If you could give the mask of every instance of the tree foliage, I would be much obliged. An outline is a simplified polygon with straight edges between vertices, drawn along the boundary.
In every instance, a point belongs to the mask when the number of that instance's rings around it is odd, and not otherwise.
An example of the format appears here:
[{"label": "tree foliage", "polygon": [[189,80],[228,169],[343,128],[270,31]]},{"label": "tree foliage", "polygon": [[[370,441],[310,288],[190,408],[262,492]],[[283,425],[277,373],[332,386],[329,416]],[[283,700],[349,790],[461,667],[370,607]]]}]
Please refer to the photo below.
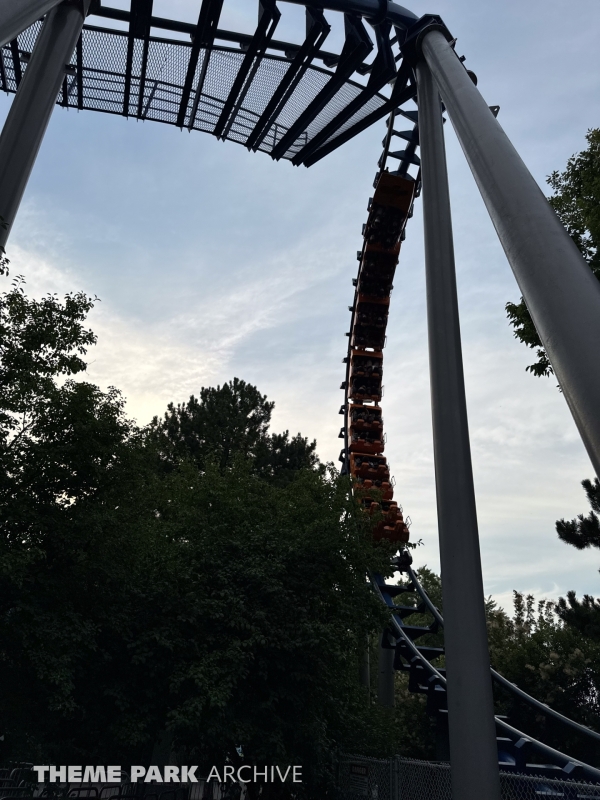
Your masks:
[{"label": "tree foliage", "polygon": [[556,528],[559,538],[564,542],[580,550],[592,547],[600,549],[600,519],[598,515],[600,511],[600,483],[596,477],[593,482],[587,479],[581,481],[592,509],[588,516],[581,515],[569,521],[562,519],[557,521]]},{"label": "tree foliage", "polygon": [[289,430],[277,435],[268,432],[274,405],[253,386],[235,378],[222,386],[202,388],[199,399],[193,396],[185,403],[177,404],[170,403],[163,418],[154,417],[148,433],[159,449],[166,464],[173,465],[184,459],[192,458],[200,470],[204,470],[207,463],[213,462],[223,471],[230,468],[235,458],[243,455],[258,476],[278,485],[286,485],[301,469],[311,469],[317,466],[316,441],[310,442],[299,434],[290,439]]},{"label": "tree foliage", "polygon": [[10,290],[0,295],[0,503],[3,540],[29,551],[53,533],[55,526],[66,524],[78,511],[79,505],[92,498],[115,479],[124,454],[124,444],[131,438],[132,426],[124,417],[122,399],[115,389],[103,394],[96,386],[71,378],[86,369],[82,357],[96,336],[82,324],[94,301],[82,294],[68,294],[62,303],[52,294],[39,301],[26,298],[22,280],[17,279]]},{"label": "tree foliage", "polygon": [[349,498],[347,479],[317,463],[314,442],[268,432],[273,405],[252,386],[236,380],[215,389],[202,389],[199,400],[168,408],[166,418],[141,431],[125,416],[122,398],[114,388],[106,392],[82,380],[86,350],[96,339],[83,322],[94,301],[80,294],[31,300],[19,281],[1,297],[0,490],[0,700],[4,756],[44,763],[149,763],[155,742],[166,739],[186,763],[209,764],[240,761],[251,764],[303,764],[306,791],[321,796],[331,774],[332,753],[352,742],[373,750],[373,711],[357,683],[358,657],[366,638],[382,626],[384,612],[364,581],[368,569],[385,572],[390,553],[384,544],[373,547],[367,523]]},{"label": "tree foliage", "polygon": [[[564,171],[554,171],[547,180],[554,192],[549,201],[596,277],[600,280],[600,128],[589,130],[586,137],[588,148],[570,158]],[[591,547],[600,548],[600,485],[596,477],[593,483],[587,479],[582,482],[592,509],[588,516],[582,514],[569,522],[563,519],[556,521],[556,529],[560,540],[579,549]],[[506,310],[516,338],[536,351],[537,361],[526,368],[536,376],[547,376],[554,373],[525,302],[522,297],[518,304],[507,303]],[[565,599],[560,597],[556,610],[561,619],[581,632],[600,639],[600,603],[587,594],[579,602],[574,591],[570,591]]]},{"label": "tree foliage", "polygon": [[[591,507],[591,512],[587,515],[581,514],[569,521],[561,519],[556,522],[556,528],[559,538],[564,542],[580,550],[591,548],[600,549],[600,481],[596,477],[593,482],[587,479],[581,482]],[[559,598],[557,606],[557,613],[563,621],[586,636],[600,642],[600,601],[589,595],[584,595],[581,601],[577,599],[576,591],[569,591],[566,598]]]},{"label": "tree foliage", "polygon": [[[557,614],[555,603],[543,600],[536,602],[532,595],[525,596],[514,591],[514,613],[512,617],[492,604],[488,608],[488,635],[492,666],[507,679],[541,702],[575,721],[600,731],[600,643],[563,622]],[[543,715],[503,689],[495,686],[500,712],[508,715],[508,723],[553,747],[597,766],[600,762],[595,744],[582,735],[573,733],[563,724]]]},{"label": "tree foliage", "polygon": [[[574,155],[568,160],[566,168],[563,172],[554,171],[546,180],[554,192],[549,201],[590,267],[595,276],[600,279],[600,129],[591,129],[586,136],[588,146],[586,150]],[[522,297],[519,303],[507,303],[506,308],[508,318],[514,329],[515,337],[529,347],[536,350],[537,361],[527,367],[526,370],[539,377],[553,375],[553,370],[544,347],[540,339],[524,299]]]}]

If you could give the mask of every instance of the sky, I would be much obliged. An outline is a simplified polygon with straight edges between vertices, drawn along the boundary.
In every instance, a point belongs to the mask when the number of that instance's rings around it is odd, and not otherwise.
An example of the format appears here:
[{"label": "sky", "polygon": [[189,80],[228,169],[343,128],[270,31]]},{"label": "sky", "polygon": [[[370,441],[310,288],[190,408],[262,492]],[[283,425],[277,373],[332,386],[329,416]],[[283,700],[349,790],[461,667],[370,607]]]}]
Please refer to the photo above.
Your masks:
[{"label": "sky", "polygon": [[[127,398],[127,412],[141,424],[205,386],[221,384],[235,376],[255,385],[276,403],[272,428],[316,438],[321,460],[338,462],[340,440],[343,364],[361,233],[384,132],[383,121],[308,169],[248,152],[241,146],[163,124],[57,108],[53,115],[7,247],[12,275],[23,274],[30,295],[81,290],[99,299],[89,319],[100,340],[90,354],[87,378],[104,388],[114,384]],[[566,405],[553,379],[536,379],[524,371],[534,353],[515,341],[503,310],[507,301],[519,301],[519,291],[451,127],[446,131],[467,394],[485,590],[508,609],[514,589],[553,599],[570,589],[598,595],[598,553],[574,550],[557,540],[554,521],[589,511],[580,481],[594,474]],[[596,0],[452,0],[439,0],[435,6],[412,0],[412,11],[442,15],[489,105],[500,105],[499,120],[542,189],[547,175],[585,147],[585,132],[600,125],[600,3]],[[414,551],[415,564],[439,568],[430,410],[421,205],[417,200],[395,278],[384,363],[386,453],[396,479],[396,497],[412,520],[411,537],[424,543]],[[226,0],[224,24],[245,31],[257,14],[254,0]],[[155,14],[189,20],[197,19],[199,0],[155,0]],[[282,26],[276,37],[298,40],[299,9],[282,2]],[[0,121],[7,115],[12,97],[1,96]],[[113,0],[112,6],[127,7],[126,0]]]}]

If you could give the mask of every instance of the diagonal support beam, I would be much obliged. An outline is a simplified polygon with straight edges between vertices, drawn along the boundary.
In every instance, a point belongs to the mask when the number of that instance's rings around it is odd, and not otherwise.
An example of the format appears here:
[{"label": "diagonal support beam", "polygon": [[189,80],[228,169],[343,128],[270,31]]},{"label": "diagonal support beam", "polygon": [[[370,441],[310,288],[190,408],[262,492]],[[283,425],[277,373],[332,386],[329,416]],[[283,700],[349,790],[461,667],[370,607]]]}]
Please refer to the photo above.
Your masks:
[{"label": "diagonal support beam", "polygon": [[249,149],[256,150],[261,144],[281,110],[286,103],[320,49],[331,29],[324,16],[320,10],[307,8],[307,33],[305,41],[296,53],[293,60],[258,121],[248,139],[246,145]]},{"label": "diagonal support beam", "polygon": [[259,0],[260,15],[258,25],[228,96],[214,130],[214,136],[225,138],[240,106],[251,84],[253,77],[278,23],[281,15],[275,4],[275,0]]},{"label": "diagonal support beam", "polygon": [[422,51],[433,75],[483,199],[544,346],[596,473],[600,477],[600,367],[598,361],[598,343],[600,339],[600,285],[569,235],[444,36],[438,29],[425,33],[422,42]]},{"label": "diagonal support beam", "polygon": [[316,135],[310,141],[291,161],[295,166],[300,164],[330,138],[390,81],[396,74],[395,60],[389,37],[390,25],[385,23],[375,28],[378,47],[378,52],[373,64],[367,85],[364,90]]},{"label": "diagonal support beam", "polygon": [[283,157],[288,150],[324,108],[356,70],[374,47],[360,18],[349,14],[344,14],[346,39],[334,74],[323,88],[293,124],[273,150],[272,156],[275,160]]},{"label": "diagonal support beam", "polygon": [[312,155],[306,158],[303,162],[305,166],[309,167],[352,138],[408,101],[415,98],[417,93],[416,84],[409,84],[413,70],[403,64],[399,71],[392,93],[388,102],[383,104],[380,108],[367,115],[361,120],[333,139],[327,142]]},{"label": "diagonal support beam", "polygon": [[[183,128],[186,119],[187,111],[195,77],[200,53],[202,48],[206,49],[201,74],[199,78],[194,106],[197,111],[197,100],[201,94],[215,36],[224,0],[203,0],[196,30],[193,36],[191,52],[176,123],[178,127]],[[194,112],[191,118],[196,118]]]},{"label": "diagonal support beam", "polygon": [[70,62],[84,23],[85,14],[89,6],[89,0],[84,0],[83,4],[63,4],[54,8],[47,16],[37,40],[29,63],[9,112],[0,137],[0,214],[8,224],[8,230],[0,229],[0,246],[4,247],[13,223],[60,90],[65,73],[65,65]]},{"label": "diagonal support beam", "polygon": [[0,4],[0,47],[13,40],[19,35],[63,0],[3,0]]}]

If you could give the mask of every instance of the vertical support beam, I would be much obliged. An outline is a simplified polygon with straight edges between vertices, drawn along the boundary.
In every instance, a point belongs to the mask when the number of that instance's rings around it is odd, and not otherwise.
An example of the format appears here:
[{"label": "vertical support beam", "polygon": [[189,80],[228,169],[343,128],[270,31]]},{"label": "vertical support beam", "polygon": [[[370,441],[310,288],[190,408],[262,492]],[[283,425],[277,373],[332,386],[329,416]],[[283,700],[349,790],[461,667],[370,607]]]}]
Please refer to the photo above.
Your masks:
[{"label": "vertical support beam", "polygon": [[69,63],[81,32],[90,0],[84,0],[83,10],[81,2],[65,2],[53,9],[47,16],[34,48],[31,58],[12,104],[0,137],[0,214],[8,224],[8,229],[0,229],[0,246],[4,247],[11,229],[61,87],[65,73],[65,65]]},{"label": "vertical support beam", "polygon": [[598,361],[598,343],[600,339],[600,284],[591,271],[530,173],[443,35],[438,31],[430,31],[422,39],[422,52],[430,68],[493,223],[556,375],[597,475],[600,475],[600,367]]},{"label": "vertical support beam", "polygon": [[427,64],[422,59],[416,66],[422,174],[429,350],[436,486],[444,612],[451,770],[454,800],[500,800],[499,772],[477,520],[470,448],[462,357],[450,204],[440,98]]},{"label": "vertical support beam", "polygon": [[359,685],[365,688],[370,692],[370,644],[368,636],[366,639],[364,651],[359,656],[360,660],[359,665]]},{"label": "vertical support beam", "polygon": [[387,642],[388,635],[385,631],[382,636],[379,649],[377,694],[379,704],[387,708],[393,708],[395,704],[394,681],[394,662],[395,650],[389,648],[383,647],[384,642]]},{"label": "vertical support beam", "polygon": [[54,7],[59,4],[62,0],[3,0],[0,4],[0,47],[13,40],[23,31],[43,16]]}]

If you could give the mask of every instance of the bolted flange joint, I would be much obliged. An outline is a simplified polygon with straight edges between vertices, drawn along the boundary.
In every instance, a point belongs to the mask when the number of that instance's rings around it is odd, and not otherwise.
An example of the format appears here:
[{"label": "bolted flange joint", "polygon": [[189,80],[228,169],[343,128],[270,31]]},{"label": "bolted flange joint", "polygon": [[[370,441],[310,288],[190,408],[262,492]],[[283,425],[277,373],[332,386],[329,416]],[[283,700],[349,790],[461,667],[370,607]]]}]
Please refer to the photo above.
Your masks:
[{"label": "bolted flange joint", "polygon": [[401,50],[403,57],[411,66],[415,67],[417,63],[422,57],[422,52],[421,45],[424,37],[430,32],[435,30],[439,31],[444,35],[448,42],[453,42],[454,38],[439,15],[427,14],[422,17],[409,28],[405,41],[401,46]]}]

